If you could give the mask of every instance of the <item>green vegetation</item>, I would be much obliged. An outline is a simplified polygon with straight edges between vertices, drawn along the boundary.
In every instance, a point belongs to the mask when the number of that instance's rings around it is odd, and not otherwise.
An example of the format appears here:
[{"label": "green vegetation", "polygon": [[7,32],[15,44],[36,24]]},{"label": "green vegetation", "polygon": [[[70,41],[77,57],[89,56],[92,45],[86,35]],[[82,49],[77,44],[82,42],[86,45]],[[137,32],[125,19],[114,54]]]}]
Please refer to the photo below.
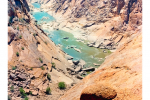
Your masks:
[{"label": "green vegetation", "polygon": [[27,98],[26,96],[24,100],[28,100],[28,96]]},{"label": "green vegetation", "polygon": [[55,68],[56,64],[55,66],[55,63],[51,62],[53,63],[51,63],[53,68]]},{"label": "green vegetation", "polygon": [[46,46],[47,44],[47,42],[45,41]]},{"label": "green vegetation", "polygon": [[14,92],[14,86],[11,86],[10,89],[11,92]]},{"label": "green vegetation", "polygon": [[16,56],[19,56],[19,53],[17,51]]},{"label": "green vegetation", "polygon": [[23,18],[19,18],[19,22],[24,22]]},{"label": "green vegetation", "polygon": [[39,59],[42,64],[43,62],[43,61],[40,57]]},{"label": "green vegetation", "polygon": [[28,95],[26,94],[25,93],[25,92],[22,87],[19,89],[19,90],[22,97],[26,97]]},{"label": "green vegetation", "polygon": [[31,70],[33,70],[32,66],[30,69]]},{"label": "green vegetation", "polygon": [[16,66],[12,66],[12,70],[15,70],[16,68]]},{"label": "green vegetation", "polygon": [[51,76],[48,72],[47,76],[48,80],[51,80]]},{"label": "green vegetation", "polygon": [[22,39],[22,36],[20,34],[19,38]]},{"label": "green vegetation", "polygon": [[32,95],[32,91],[30,91],[29,94]]},{"label": "green vegetation", "polygon": [[8,94],[8,100],[12,100],[10,96]]},{"label": "green vegetation", "polygon": [[34,32],[33,36],[35,37],[36,35]]},{"label": "green vegetation", "polygon": [[46,70],[45,69],[42,65],[41,68],[42,70]]},{"label": "green vegetation", "polygon": [[60,89],[65,89],[66,87],[64,82],[60,82],[59,81],[58,86]]},{"label": "green vegetation", "polygon": [[19,25],[17,28],[18,32],[19,30]]},{"label": "green vegetation", "polygon": [[24,47],[20,48],[23,50],[24,50]]},{"label": "green vegetation", "polygon": [[46,90],[46,94],[50,94],[51,92],[51,91],[50,87],[47,87]]}]

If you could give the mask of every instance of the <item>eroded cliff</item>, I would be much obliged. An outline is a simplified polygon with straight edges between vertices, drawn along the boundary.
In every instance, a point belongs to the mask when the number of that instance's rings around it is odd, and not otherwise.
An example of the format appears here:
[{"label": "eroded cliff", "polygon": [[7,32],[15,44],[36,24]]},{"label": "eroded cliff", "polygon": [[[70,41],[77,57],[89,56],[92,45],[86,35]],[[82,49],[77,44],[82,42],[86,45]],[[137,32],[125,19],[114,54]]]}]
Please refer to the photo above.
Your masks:
[{"label": "eroded cliff", "polygon": [[[66,59],[65,58],[65,53],[52,42],[36,23],[35,21],[30,18],[30,14],[27,12],[30,10],[26,1],[27,0],[8,0],[8,94],[12,99],[13,100],[19,100],[27,94],[29,99],[46,99],[48,98],[54,100],[58,99],[65,91],[70,88],[72,83],[74,83],[78,82],[78,79],[69,75],[67,72],[66,68],[70,67],[70,65]],[[58,89],[58,82],[65,82],[66,86],[65,90],[62,90]],[[47,95],[46,92],[47,87],[50,87],[52,92],[50,93],[53,95]],[[25,92],[21,92],[20,88],[22,87],[23,88]]]}]

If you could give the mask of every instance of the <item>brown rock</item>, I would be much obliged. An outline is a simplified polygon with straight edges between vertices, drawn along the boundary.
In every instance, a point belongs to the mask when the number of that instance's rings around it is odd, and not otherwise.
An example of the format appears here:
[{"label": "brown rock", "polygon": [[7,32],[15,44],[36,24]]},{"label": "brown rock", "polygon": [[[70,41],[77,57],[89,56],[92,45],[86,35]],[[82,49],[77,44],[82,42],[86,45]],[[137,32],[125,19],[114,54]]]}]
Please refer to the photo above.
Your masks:
[{"label": "brown rock", "polygon": [[102,84],[97,84],[89,86],[84,89],[83,90],[81,94],[80,100],[109,100],[113,99],[117,96],[117,92],[113,89],[109,87],[105,86]]},{"label": "brown rock", "polygon": [[38,95],[38,91],[36,90],[31,90],[33,96],[37,96]]},{"label": "brown rock", "polygon": [[23,74],[21,74],[17,76],[20,80],[25,81],[27,77]]}]

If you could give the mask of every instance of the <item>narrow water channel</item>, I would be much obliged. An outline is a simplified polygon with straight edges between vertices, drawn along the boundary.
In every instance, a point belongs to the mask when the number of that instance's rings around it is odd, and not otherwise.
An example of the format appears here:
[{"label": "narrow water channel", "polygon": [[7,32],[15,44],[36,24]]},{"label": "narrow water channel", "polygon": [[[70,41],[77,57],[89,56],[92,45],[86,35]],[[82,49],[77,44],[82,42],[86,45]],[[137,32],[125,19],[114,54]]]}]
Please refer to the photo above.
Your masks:
[{"label": "narrow water channel", "polygon": [[[68,54],[74,58],[73,60],[79,60],[81,59],[85,61],[86,63],[85,67],[90,67],[88,66],[96,67],[100,67],[98,66],[93,65],[96,64],[102,64],[104,61],[106,56],[108,56],[111,52],[107,50],[106,49],[107,53],[103,53],[103,50],[105,49],[96,48],[92,47],[88,47],[86,43],[90,41],[78,41],[74,36],[72,33],[69,33],[62,30],[53,30],[49,31],[47,30],[43,30],[47,33],[49,33],[48,37],[57,45],[61,45],[61,49]],[[38,25],[39,24],[44,21],[45,22],[49,22],[55,20],[55,18],[50,15],[46,12],[42,11],[43,12],[33,12],[33,17],[38,21]],[[33,6],[36,8],[40,8],[40,5],[37,3],[33,3]],[[49,19],[44,19],[43,21],[43,17],[47,17]],[[67,37],[67,39],[63,39],[65,38]]]}]

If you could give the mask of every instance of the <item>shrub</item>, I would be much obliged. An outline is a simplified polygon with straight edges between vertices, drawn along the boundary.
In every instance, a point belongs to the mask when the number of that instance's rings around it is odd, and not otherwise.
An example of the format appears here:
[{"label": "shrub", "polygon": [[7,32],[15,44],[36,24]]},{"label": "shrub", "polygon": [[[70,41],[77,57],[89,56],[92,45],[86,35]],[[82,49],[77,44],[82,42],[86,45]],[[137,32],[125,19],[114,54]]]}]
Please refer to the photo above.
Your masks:
[{"label": "shrub", "polygon": [[17,28],[18,32],[19,30],[19,25]]},{"label": "shrub", "polygon": [[32,95],[32,91],[30,91],[29,94]]},{"label": "shrub", "polygon": [[10,89],[11,92],[14,92],[14,86],[11,86]]},{"label": "shrub", "polygon": [[14,66],[12,66],[12,70],[15,70],[17,68]]},{"label": "shrub", "polygon": [[34,32],[33,36],[35,37],[36,35]]},{"label": "shrub", "polygon": [[47,44],[47,42],[45,41],[46,46]]},{"label": "shrub", "polygon": [[59,82],[58,87],[61,89],[65,89],[65,87],[66,87],[64,82]]},{"label": "shrub", "polygon": [[42,70],[46,70],[45,69],[42,65],[41,68]]},{"label": "shrub", "polygon": [[33,70],[32,66],[30,69],[31,70]]},{"label": "shrub", "polygon": [[24,100],[28,100],[28,96],[27,98],[26,96]]},{"label": "shrub", "polygon": [[51,92],[51,91],[50,87],[47,87],[46,90],[46,94],[50,94]]},{"label": "shrub", "polygon": [[47,76],[48,80],[51,80],[51,76],[48,72]]},{"label": "shrub", "polygon": [[55,68],[55,63],[51,63],[53,68]]},{"label": "shrub", "polygon": [[19,90],[22,97],[26,97],[28,95],[26,94],[25,93],[25,92],[22,87],[19,89]]},{"label": "shrub", "polygon": [[19,22],[24,22],[23,18],[19,18]]},{"label": "shrub", "polygon": [[22,39],[22,36],[20,34],[19,38]]},{"label": "shrub", "polygon": [[40,57],[39,59],[42,64],[43,62],[43,61]]},{"label": "shrub", "polygon": [[20,48],[23,50],[24,50],[24,47]]},{"label": "shrub", "polygon": [[11,100],[11,98],[8,94],[8,100]]},{"label": "shrub", "polygon": [[19,53],[17,51],[16,56],[19,56]]}]

